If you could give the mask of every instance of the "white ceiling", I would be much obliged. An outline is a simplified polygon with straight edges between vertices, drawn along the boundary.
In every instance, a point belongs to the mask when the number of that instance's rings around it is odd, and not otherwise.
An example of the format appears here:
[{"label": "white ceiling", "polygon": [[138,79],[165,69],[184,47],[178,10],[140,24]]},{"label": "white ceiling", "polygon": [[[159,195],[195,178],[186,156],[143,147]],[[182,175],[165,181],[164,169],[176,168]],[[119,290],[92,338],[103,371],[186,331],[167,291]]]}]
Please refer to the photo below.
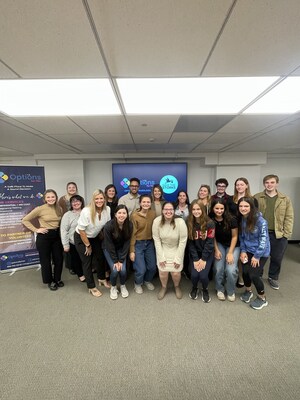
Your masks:
[{"label": "white ceiling", "polygon": [[[116,78],[137,77],[279,76],[300,75],[300,0],[77,0],[0,0],[0,79],[59,78],[109,78],[114,86]],[[187,156],[205,152],[241,152],[258,151],[273,154],[300,154],[300,113],[292,115],[237,115],[216,130],[180,131],[175,128],[181,115],[127,115],[124,111],[122,116],[45,117],[11,118],[0,113],[0,157],[34,156],[50,154],[58,156],[63,155],[83,156],[95,154],[182,153]],[[211,117],[202,116],[205,127]],[[123,99],[117,93],[119,104]]]}]

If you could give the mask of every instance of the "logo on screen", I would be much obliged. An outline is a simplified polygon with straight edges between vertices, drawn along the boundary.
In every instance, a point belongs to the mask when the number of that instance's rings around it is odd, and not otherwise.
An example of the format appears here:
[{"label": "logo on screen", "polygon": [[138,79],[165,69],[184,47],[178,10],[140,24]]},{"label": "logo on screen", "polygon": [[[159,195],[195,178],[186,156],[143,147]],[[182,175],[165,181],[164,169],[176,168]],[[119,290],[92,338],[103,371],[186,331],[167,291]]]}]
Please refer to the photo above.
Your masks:
[{"label": "logo on screen", "polygon": [[7,181],[9,177],[4,173],[1,171],[0,172],[0,184],[1,184]]},{"label": "logo on screen", "polygon": [[129,182],[128,178],[123,178],[121,182],[120,183],[122,187],[126,189],[127,188],[128,188],[130,184],[130,180]]},{"label": "logo on screen", "polygon": [[177,190],[178,186],[178,181],[175,176],[170,175],[166,175],[160,180],[160,184],[162,188],[164,193],[168,194],[172,194],[173,193]]},{"label": "logo on screen", "polygon": [[4,255],[3,256],[2,255],[0,259],[2,260],[0,261],[5,261],[9,258],[5,255]]}]

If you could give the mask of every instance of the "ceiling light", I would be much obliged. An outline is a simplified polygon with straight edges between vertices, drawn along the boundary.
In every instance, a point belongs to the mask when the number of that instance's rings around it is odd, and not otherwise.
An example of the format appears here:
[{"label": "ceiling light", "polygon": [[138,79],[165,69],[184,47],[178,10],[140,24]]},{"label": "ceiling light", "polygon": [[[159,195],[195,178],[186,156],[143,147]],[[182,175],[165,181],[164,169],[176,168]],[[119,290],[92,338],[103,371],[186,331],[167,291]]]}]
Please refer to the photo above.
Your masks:
[{"label": "ceiling light", "polygon": [[245,110],[243,114],[288,114],[298,112],[300,109],[300,77],[296,76],[287,78],[281,82],[271,90],[258,100],[251,106]]},{"label": "ceiling light", "polygon": [[11,116],[61,116],[66,115],[70,116],[79,115],[120,115],[121,112],[108,79],[75,79],[27,80],[19,79],[17,80],[0,80],[0,111]]},{"label": "ceiling light", "polygon": [[120,91],[125,109],[128,114],[232,114],[237,113],[278,79],[278,77],[230,77],[222,78],[154,78],[144,79],[140,78],[134,79],[117,79],[117,83]]}]

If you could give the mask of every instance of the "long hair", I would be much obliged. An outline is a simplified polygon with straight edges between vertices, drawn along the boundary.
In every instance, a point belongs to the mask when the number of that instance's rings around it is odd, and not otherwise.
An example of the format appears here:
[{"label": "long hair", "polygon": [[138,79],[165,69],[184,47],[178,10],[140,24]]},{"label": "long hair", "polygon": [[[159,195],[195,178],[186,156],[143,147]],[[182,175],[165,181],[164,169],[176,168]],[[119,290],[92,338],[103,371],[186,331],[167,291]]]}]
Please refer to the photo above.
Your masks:
[{"label": "long hair", "polygon": [[184,193],[186,196],[186,204],[189,208],[190,204],[190,202],[189,197],[186,191],[182,190],[180,190],[179,192],[178,190],[177,199],[175,203],[175,210],[178,207],[179,203],[179,198],[178,200],[180,193]]},{"label": "long hair", "polygon": [[201,233],[204,235],[207,229],[207,224],[210,220],[210,219],[207,215],[205,206],[197,199],[193,200],[189,208],[189,215],[187,221],[188,235],[189,239],[194,240],[195,236],[197,222],[192,212],[194,205],[197,204],[200,208],[202,213],[200,217],[199,218],[199,222]]},{"label": "long hair", "polygon": [[45,194],[52,193],[55,195],[56,199],[54,206],[56,214],[58,217],[62,217],[63,213],[61,208],[58,203],[58,196],[56,191],[52,189],[48,189],[44,192],[43,196],[43,200],[46,205],[45,196],[47,195]]},{"label": "long hair", "polygon": [[220,204],[224,206],[224,212],[222,216],[224,223],[225,232],[226,231],[230,231],[230,223],[232,219],[232,217],[230,213],[229,214],[228,209],[226,201],[222,198],[216,198],[212,200],[211,209],[209,215],[210,218],[214,220],[216,216],[214,212],[214,207],[218,204]]},{"label": "long hair", "polygon": [[202,184],[199,189],[198,192],[197,196],[199,200],[201,200],[199,196],[199,193],[202,188],[206,188],[208,191],[207,202],[210,203],[211,199],[211,191],[210,186],[206,184]]},{"label": "long hair", "polygon": [[176,225],[175,222],[176,217],[175,215],[175,211],[174,204],[171,202],[165,201],[162,206],[162,210],[160,226],[163,227],[166,222],[165,215],[164,217],[163,211],[166,206],[166,205],[170,205],[173,209],[174,213],[171,221],[170,223],[173,227],[174,230]]},{"label": "long hair", "polygon": [[70,200],[70,211],[74,210],[73,209],[72,202],[73,200],[77,200],[81,202],[81,210],[83,209],[85,205],[84,200],[82,196],[76,194],[76,195],[71,196],[69,202]]},{"label": "long hair", "polygon": [[[238,204],[238,211],[239,221],[241,232],[242,230],[242,221],[246,219],[246,231],[253,232],[259,215],[253,199],[254,198],[248,197],[243,197],[239,199]],[[250,211],[247,217],[245,219],[243,216],[240,212],[239,210],[239,206],[242,201],[243,203],[243,201],[248,203],[250,206]]]},{"label": "long hair", "polygon": [[[125,205],[119,204],[116,208],[112,222],[113,226],[112,235],[114,239],[117,239],[122,236],[124,240],[128,240],[131,236],[130,222],[129,217],[129,213],[127,208]],[[124,221],[122,229],[120,229],[120,228],[117,221],[116,214],[120,209],[125,209],[127,213],[127,217]]]},{"label": "long hair", "polygon": [[108,201],[108,198],[107,193],[109,189],[113,188],[115,191],[115,195],[112,200],[112,203],[116,203],[118,202],[117,191],[116,186],[114,184],[110,184],[106,186],[104,192],[106,201]]},{"label": "long hair", "polygon": [[234,185],[234,189],[233,202],[236,203],[238,202],[238,193],[236,189],[236,185],[238,181],[240,181],[244,182],[247,186],[244,197],[252,197],[250,189],[250,185],[248,179],[243,177],[241,177],[236,179]]},{"label": "long hair", "polygon": [[163,194],[163,190],[160,184],[154,184],[152,188],[151,194],[152,200],[153,203],[155,199],[154,196],[154,189],[157,188],[160,190],[161,194],[160,199],[158,200],[163,201],[164,201]]},{"label": "long hair", "polygon": [[140,207],[136,210],[139,211],[143,210],[142,209],[141,205],[141,201],[145,198],[149,198],[151,203],[152,203],[152,198],[150,194],[144,194],[140,196],[139,199],[139,203]]},{"label": "long hair", "polygon": [[97,212],[95,203],[95,199],[98,195],[102,195],[104,199],[104,203],[101,209],[101,213],[106,206],[105,193],[100,189],[98,189],[93,192],[92,198],[88,206],[90,209],[92,223],[95,224],[96,216]]}]

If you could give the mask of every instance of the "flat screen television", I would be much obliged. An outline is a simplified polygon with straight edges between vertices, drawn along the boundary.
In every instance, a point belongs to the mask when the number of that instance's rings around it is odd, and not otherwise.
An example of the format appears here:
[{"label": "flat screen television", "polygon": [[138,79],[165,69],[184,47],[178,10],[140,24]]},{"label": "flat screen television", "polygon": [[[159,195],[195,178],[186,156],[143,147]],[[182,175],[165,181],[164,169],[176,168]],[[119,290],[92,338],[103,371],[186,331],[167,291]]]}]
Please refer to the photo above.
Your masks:
[{"label": "flat screen television", "polygon": [[177,194],[181,190],[187,191],[187,163],[129,163],[127,164],[112,164],[112,168],[113,184],[117,187],[118,197],[120,197],[129,192],[129,182],[130,178],[135,177],[140,179],[140,185],[139,194],[150,194],[154,184],[159,184],[162,186],[164,199],[170,201],[175,202],[177,198]]}]

